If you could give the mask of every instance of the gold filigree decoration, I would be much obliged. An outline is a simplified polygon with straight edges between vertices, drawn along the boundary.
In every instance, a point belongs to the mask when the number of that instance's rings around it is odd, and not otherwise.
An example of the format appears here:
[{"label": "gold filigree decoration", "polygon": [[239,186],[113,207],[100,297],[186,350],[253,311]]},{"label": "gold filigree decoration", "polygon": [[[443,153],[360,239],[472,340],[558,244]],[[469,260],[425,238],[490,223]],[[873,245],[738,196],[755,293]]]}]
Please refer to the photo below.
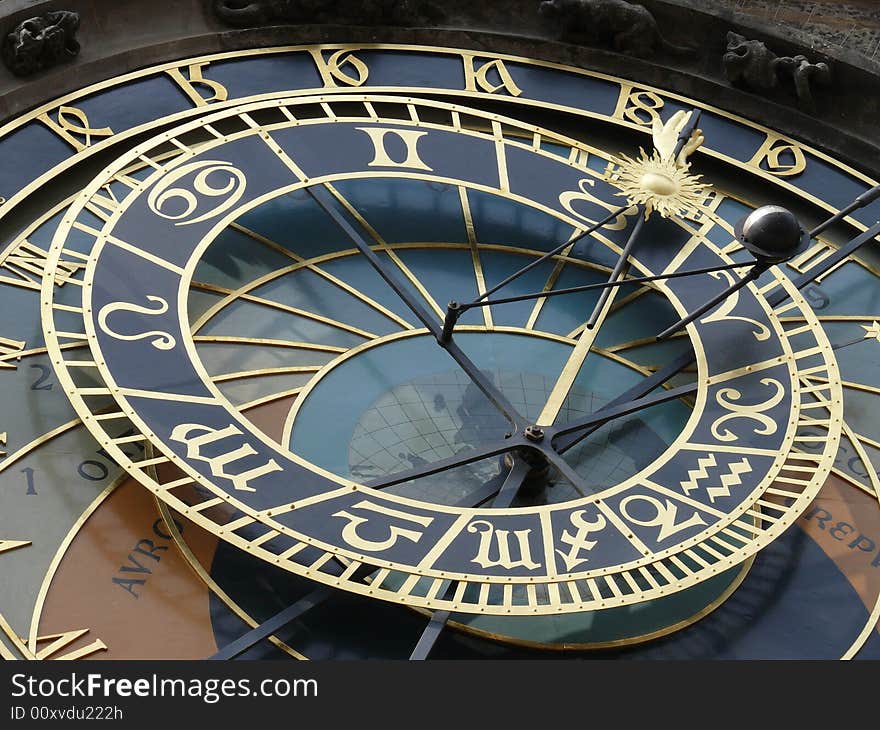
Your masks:
[{"label": "gold filigree decoration", "polygon": [[653,130],[654,151],[649,155],[642,147],[636,160],[624,155],[612,159],[606,179],[621,189],[619,196],[625,197],[630,205],[644,205],[647,219],[654,210],[665,218],[683,213],[699,205],[709,186],[699,181],[701,176],[690,174],[689,156],[701,146],[705,139],[700,129],[695,129],[677,156],[675,150],[679,135],[688,122],[691,112],[678,111],[664,125],[658,118],[654,121]]}]

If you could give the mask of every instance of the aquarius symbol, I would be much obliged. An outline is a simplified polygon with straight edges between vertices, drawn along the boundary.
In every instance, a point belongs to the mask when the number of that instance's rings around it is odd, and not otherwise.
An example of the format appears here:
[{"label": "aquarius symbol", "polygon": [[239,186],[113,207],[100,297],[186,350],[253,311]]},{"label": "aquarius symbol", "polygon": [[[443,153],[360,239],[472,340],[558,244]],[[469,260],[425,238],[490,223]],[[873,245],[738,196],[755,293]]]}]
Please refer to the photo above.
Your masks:
[{"label": "aquarius symbol", "polygon": [[[717,497],[729,497],[731,493],[731,487],[742,485],[741,475],[752,472],[753,468],[745,456],[740,462],[732,462],[727,465],[727,472],[719,475],[720,486],[706,486],[706,492],[713,505]],[[700,482],[709,478],[709,469],[719,466],[713,453],[709,453],[707,457],[698,459],[697,468],[688,471],[688,479],[680,482],[681,489],[687,494],[700,487]]]},{"label": "aquarius symbol", "polygon": [[111,314],[118,311],[126,311],[144,315],[157,316],[166,313],[169,307],[167,301],[160,297],[148,295],[146,298],[150,301],[158,304],[158,309],[151,309],[147,307],[125,302],[116,302],[103,306],[98,314],[98,324],[102,331],[114,338],[125,341],[137,341],[151,337],[155,338],[149,343],[157,349],[165,351],[173,349],[176,345],[176,340],[172,335],[164,331],[154,330],[137,334],[126,335],[114,331],[108,326],[107,321]]},{"label": "aquarius symbol", "polygon": [[734,403],[742,398],[742,392],[733,388],[722,388],[716,395],[716,402],[731,413],[721,417],[712,424],[711,433],[719,440],[725,442],[735,441],[740,438],[727,429],[719,429],[722,425],[731,420],[742,418],[750,419],[758,422],[761,426],[754,429],[755,435],[773,435],[778,429],[778,425],[774,420],[763,412],[775,407],[784,398],[785,390],[779,381],[769,378],[764,378],[760,381],[762,385],[773,386],[776,392],[768,399],[758,404],[747,406]]}]

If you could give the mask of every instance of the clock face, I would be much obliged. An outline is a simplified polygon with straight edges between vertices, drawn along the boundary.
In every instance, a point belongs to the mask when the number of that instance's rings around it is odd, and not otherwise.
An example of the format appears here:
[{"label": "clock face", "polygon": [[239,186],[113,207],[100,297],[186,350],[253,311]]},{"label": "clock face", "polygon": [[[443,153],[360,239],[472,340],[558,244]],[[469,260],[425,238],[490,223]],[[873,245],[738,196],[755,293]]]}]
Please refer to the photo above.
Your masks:
[{"label": "clock face", "polygon": [[295,617],[267,641],[245,643],[248,657],[443,657],[586,656],[828,658],[878,655],[880,425],[871,406],[880,386],[874,350],[880,340],[875,222],[880,203],[862,206],[775,265],[758,266],[737,225],[763,204],[785,206],[812,228],[875,186],[873,180],[783,135],[693,101],[627,81],[524,59],[445,49],[379,46],[272,49],[190,60],[134,74],[55,102],[7,128],[0,143],[18,163],[4,173],[0,384],[6,405],[0,473],[0,576],[15,588],[1,603],[4,655],[80,658],[205,657],[292,605]]}]

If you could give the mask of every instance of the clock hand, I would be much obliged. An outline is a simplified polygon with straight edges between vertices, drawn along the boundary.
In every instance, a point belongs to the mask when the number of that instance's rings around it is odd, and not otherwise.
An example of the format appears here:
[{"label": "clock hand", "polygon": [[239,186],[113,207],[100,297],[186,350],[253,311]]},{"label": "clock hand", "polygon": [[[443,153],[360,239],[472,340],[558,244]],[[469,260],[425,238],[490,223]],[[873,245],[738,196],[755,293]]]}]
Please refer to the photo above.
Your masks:
[{"label": "clock hand", "polygon": [[[665,125],[658,119],[654,121],[653,132],[656,153],[662,159],[667,159],[680,166],[686,166],[686,158],[702,144],[703,139],[701,134],[697,129],[701,114],[700,110],[695,109],[688,113],[681,111],[675,113]],[[633,250],[638,236],[634,234],[629,239],[621,253],[609,278],[609,283],[615,283],[623,273],[625,264]],[[586,329],[594,329],[607,299],[611,294],[611,290],[605,290],[599,298],[586,324]],[[662,179],[658,181],[654,179],[660,177],[655,174],[653,177],[643,176],[641,184],[650,191],[666,182]],[[643,204],[638,206],[639,212],[638,227],[647,219],[651,210]],[[674,143],[672,136],[677,132]]]},{"label": "clock hand", "polygon": [[[810,240],[851,213],[880,198],[880,186],[876,186],[858,197],[848,206],[807,233],[802,230],[793,214],[777,206],[765,206],[754,211],[736,225],[736,236],[746,248],[755,255],[757,260],[747,275],[682,319],[657,335],[657,340],[662,341],[704,314],[732,294],[758,278],[772,265],[788,260],[808,247]],[[809,282],[829,269],[828,264],[833,258],[835,266],[876,234],[862,240],[858,237],[821,263],[822,270],[815,273],[811,270],[795,281]]]},{"label": "clock hand", "polygon": [[[654,390],[692,364],[697,357],[692,351],[682,354],[664,367],[618,396],[601,408],[596,413],[644,396]],[[858,235],[814,267],[793,281],[795,288],[801,290],[826,273],[853,254],[862,246],[880,236],[880,220],[870,228]],[[851,212],[880,198],[880,185],[859,196],[843,210]],[[561,454],[597,430],[600,426],[589,426],[579,435],[558,449]],[[838,213],[817,226],[810,233],[811,237],[817,235],[842,217]],[[774,308],[790,296],[787,291],[781,290],[768,297],[768,301]]]},{"label": "clock hand", "polygon": [[460,314],[470,309],[516,302],[541,298],[548,298],[561,295],[610,288],[624,284],[638,284],[717,272],[742,268],[747,264],[737,262],[720,266],[700,268],[666,274],[637,277],[629,277],[619,282],[608,281],[559,289],[545,290],[508,297],[478,301],[463,304],[457,303],[457,308]]},{"label": "clock hand", "polygon": [[[587,327],[583,330],[577,342],[551,392],[536,422],[538,426],[552,426],[588,354],[594,343],[599,330],[599,327],[590,327],[589,322]],[[611,307],[617,288],[615,287],[609,295],[602,298],[603,304],[601,309],[597,314],[595,309],[591,320],[604,319]],[[643,209],[624,249],[624,254],[630,249],[642,230],[645,220]],[[616,268],[609,281],[614,283],[618,283],[616,278],[626,265],[627,261],[627,256],[621,255]]]},{"label": "clock hand", "polygon": [[334,592],[332,588],[325,586],[317,588],[293,604],[225,646],[208,659],[215,660],[224,660],[233,659],[267,638],[303,614],[326,601]]},{"label": "clock hand", "polygon": [[[631,254],[653,207],[650,195],[647,203],[638,204],[639,214],[634,227],[620,254],[608,281],[611,287],[603,290],[572,353],[537,420],[538,426],[549,426],[553,424],[595,340],[602,322],[608,313]],[[695,109],[690,112],[678,111],[664,124],[659,119],[654,123],[653,135],[655,147],[655,157],[682,170],[687,167],[686,158],[702,144],[703,138],[697,127],[701,112]],[[641,184],[650,194],[663,194],[669,181],[660,174],[644,175]]]},{"label": "clock hand", "polygon": [[408,292],[403,283],[382,261],[372,249],[366,239],[354,226],[339,208],[332,196],[323,185],[305,187],[310,195],[352,242],[370,264],[392,289],[404,302],[424,326],[457,363],[471,380],[518,431],[525,427],[525,421],[508,400],[501,392],[455,343],[442,339],[440,326],[436,319]]},{"label": "clock hand", "polygon": [[455,325],[462,314],[468,309],[482,305],[485,299],[547,260],[559,254],[594,232],[622,214],[632,206],[627,204],[617,208],[604,218],[572,238],[564,242],[518,270],[493,287],[483,293],[470,303],[462,304],[454,300],[448,303],[440,339],[445,342],[451,339]]},{"label": "clock hand", "polygon": [[[410,660],[426,660],[450,618],[451,612],[447,610],[436,610],[432,615],[410,656]],[[504,508],[509,507],[531,468],[527,463],[514,455],[513,465],[491,505],[491,508]],[[441,591],[445,593],[449,591],[450,585],[448,581],[446,586],[442,587]]]},{"label": "clock hand", "polygon": [[[549,430],[550,436],[552,440],[591,428],[591,432],[597,428],[613,420],[659,404],[684,397],[697,391],[698,387],[697,383],[690,383],[655,394],[638,397],[618,403],[612,402],[585,418],[559,427],[555,427]],[[580,440],[564,440],[555,446],[557,453],[563,453]]]}]

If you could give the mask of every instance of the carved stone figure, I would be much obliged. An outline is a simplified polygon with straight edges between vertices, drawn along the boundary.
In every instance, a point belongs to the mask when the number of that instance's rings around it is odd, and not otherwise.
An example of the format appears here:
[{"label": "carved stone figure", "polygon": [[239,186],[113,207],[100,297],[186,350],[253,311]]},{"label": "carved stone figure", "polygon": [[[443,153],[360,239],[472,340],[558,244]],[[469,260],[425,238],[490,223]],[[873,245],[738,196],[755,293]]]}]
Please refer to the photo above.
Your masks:
[{"label": "carved stone figure", "polygon": [[617,51],[624,54],[643,58],[652,56],[662,50],[674,54],[691,55],[694,49],[671,43],[663,36],[653,15],[641,5],[620,0],[546,0],[539,5],[539,12],[555,24],[561,33],[562,38],[587,45],[610,45]]},{"label": "carved stone figure", "polygon": [[446,14],[433,2],[416,0],[215,0],[214,7],[217,17],[223,22],[236,27],[256,26],[275,23],[309,23],[340,22],[340,18],[347,18],[347,22],[356,24],[401,25],[434,24],[443,20]]},{"label": "carved stone figure", "polygon": [[812,83],[827,84],[831,77],[830,69],[826,63],[811,63],[803,54],[792,57],[779,57],[762,42],[754,40],[748,40],[743,36],[732,31],[727,34],[727,48],[722,60],[724,72],[728,80],[733,84],[752,91],[770,91],[778,89],[781,82],[791,81],[800,105],[810,110],[815,108],[812,90]]},{"label": "carved stone figure", "polygon": [[26,76],[75,57],[80,52],[80,45],[75,37],[80,24],[79,13],[68,11],[54,11],[23,21],[7,34],[3,42],[2,55],[4,64],[17,76]]}]

